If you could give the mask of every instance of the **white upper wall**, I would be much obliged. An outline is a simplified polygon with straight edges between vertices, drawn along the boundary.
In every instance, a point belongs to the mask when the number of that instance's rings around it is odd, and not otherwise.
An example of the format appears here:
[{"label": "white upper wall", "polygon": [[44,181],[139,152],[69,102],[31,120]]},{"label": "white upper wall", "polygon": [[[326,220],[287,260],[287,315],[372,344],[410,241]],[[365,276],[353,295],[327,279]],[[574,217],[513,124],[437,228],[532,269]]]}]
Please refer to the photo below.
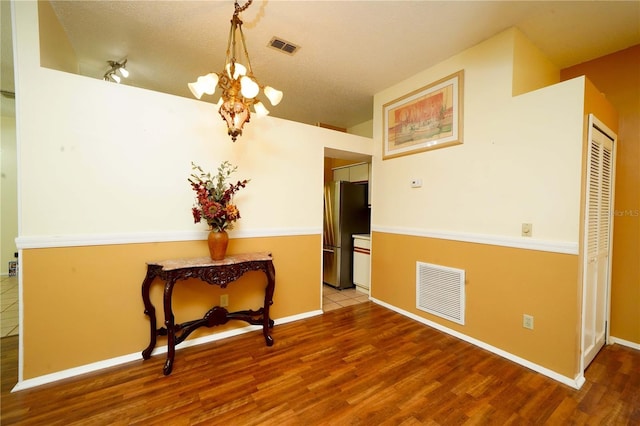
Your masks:
[{"label": "white upper wall", "polygon": [[[584,81],[580,78],[512,98],[515,46],[527,49],[516,29],[507,31],[379,93],[374,98],[373,143],[370,139],[269,117],[252,120],[236,143],[231,142],[212,104],[83,77],[40,67],[38,44],[37,6],[35,2],[16,2],[16,13],[18,166],[21,236],[200,231],[205,224],[193,225],[190,210],[194,198],[187,181],[192,160],[212,172],[223,159],[240,166],[236,178],[251,178],[251,183],[236,195],[242,217],[236,227],[240,231],[299,229],[321,232],[324,147],[373,155],[372,227],[389,229],[452,232],[520,237],[521,222],[534,223],[534,239],[578,242],[583,89]],[[463,68],[464,72],[464,144],[382,161],[382,105]],[[518,54],[523,58],[537,58],[528,65],[540,68],[547,76],[554,74],[535,54]],[[422,188],[412,189],[408,183],[415,177],[423,180]],[[527,87],[520,77],[517,87]],[[531,70],[519,62],[517,68]]]},{"label": "white upper wall", "polygon": [[321,232],[324,147],[336,148],[370,155],[372,150],[371,139],[269,117],[262,119],[253,118],[235,144],[227,135],[225,125],[211,104],[39,67],[37,6],[35,2],[16,2],[17,86],[18,171],[21,237],[32,237],[98,234],[178,232],[207,229],[204,223],[194,225],[191,213],[194,195],[187,181],[193,161],[213,173],[221,161],[228,160],[238,166],[237,179],[252,179],[247,186],[235,195],[242,217],[235,228],[242,232]]},{"label": "white upper wall", "polygon": [[[438,232],[520,238],[522,223],[533,223],[533,239],[575,243],[579,241],[580,185],[584,87],[584,79],[576,79],[518,96],[513,98],[514,47],[525,49],[535,47],[523,43],[517,30],[511,29],[375,95],[374,100],[374,137],[375,145],[373,166],[372,229],[412,233]],[[460,70],[464,70],[464,144],[386,160],[382,161],[382,105]],[[529,61],[529,67],[519,62],[518,67],[527,70],[537,87],[544,81],[553,78],[554,71],[535,54],[518,54],[521,61]],[[420,178],[424,184],[421,188],[410,188],[410,180]],[[525,78],[519,75],[517,87],[526,87]],[[530,67],[538,67],[545,76],[539,77]]]}]

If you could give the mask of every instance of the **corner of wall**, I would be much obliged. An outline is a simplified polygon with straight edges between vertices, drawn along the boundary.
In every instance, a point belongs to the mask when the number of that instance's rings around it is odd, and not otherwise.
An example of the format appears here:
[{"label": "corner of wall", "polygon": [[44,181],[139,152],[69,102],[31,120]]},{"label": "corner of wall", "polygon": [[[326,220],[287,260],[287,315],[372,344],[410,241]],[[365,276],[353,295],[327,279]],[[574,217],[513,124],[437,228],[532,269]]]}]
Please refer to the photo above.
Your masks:
[{"label": "corner of wall", "polygon": [[585,83],[585,99],[584,110],[585,116],[592,113],[611,130],[617,134],[618,132],[618,114],[615,108],[612,104],[606,97],[606,95],[602,92],[586,77],[584,77]]},{"label": "corner of wall", "polygon": [[73,73],[78,73],[79,68],[76,54],[49,1],[38,1],[39,40],[40,44],[40,60],[41,66],[62,71]]},{"label": "corner of wall", "polygon": [[347,129],[347,133],[361,136],[371,138],[373,138],[373,120],[369,120],[367,121],[351,127]]},{"label": "corner of wall", "polygon": [[512,82],[512,94],[515,96],[545,87],[560,82],[560,69],[547,58],[521,31],[516,29],[514,33],[513,77]]}]

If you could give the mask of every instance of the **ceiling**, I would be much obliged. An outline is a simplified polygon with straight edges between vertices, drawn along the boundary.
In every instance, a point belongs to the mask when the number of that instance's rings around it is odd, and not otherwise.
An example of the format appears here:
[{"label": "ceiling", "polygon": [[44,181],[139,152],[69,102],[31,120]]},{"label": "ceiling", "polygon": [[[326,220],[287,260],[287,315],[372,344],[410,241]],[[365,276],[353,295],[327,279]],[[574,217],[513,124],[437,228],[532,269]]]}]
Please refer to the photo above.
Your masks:
[{"label": "ceiling", "polygon": [[[309,1],[255,0],[241,16],[253,70],[260,83],[284,90],[284,100],[276,107],[269,107],[273,116],[310,124],[323,123],[340,127],[349,127],[372,119],[373,94],[438,63],[513,26],[517,27],[557,65],[562,68],[584,62],[640,43],[640,1]],[[208,72],[219,72],[223,66],[231,17],[234,9],[232,1],[69,1],[51,0],[52,5],[77,55],[80,74],[101,79],[108,68],[106,61],[128,58],[129,79],[123,79],[124,84],[191,98],[187,83]],[[2,1],[3,61],[2,91],[14,91],[13,79],[6,75],[6,49],[5,1]],[[301,47],[292,57],[267,46],[274,35]],[[203,101],[216,102],[219,93],[212,96],[204,95]]]}]

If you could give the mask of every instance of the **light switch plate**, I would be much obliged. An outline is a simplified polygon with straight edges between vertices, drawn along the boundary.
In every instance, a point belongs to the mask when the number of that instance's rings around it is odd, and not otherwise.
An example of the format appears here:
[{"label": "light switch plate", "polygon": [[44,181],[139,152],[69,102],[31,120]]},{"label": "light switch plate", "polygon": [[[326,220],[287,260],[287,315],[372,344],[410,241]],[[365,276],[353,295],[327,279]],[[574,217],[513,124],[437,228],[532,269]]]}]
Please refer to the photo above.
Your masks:
[{"label": "light switch plate", "polygon": [[534,317],[530,315],[524,314],[523,317],[523,326],[524,328],[533,330],[534,326]]}]

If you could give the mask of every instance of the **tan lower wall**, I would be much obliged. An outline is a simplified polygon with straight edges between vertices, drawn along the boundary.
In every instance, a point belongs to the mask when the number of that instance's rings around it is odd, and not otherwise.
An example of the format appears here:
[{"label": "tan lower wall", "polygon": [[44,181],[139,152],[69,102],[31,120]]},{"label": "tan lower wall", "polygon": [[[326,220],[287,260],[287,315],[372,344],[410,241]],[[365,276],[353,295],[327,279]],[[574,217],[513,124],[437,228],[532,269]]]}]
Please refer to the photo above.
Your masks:
[{"label": "tan lower wall", "polygon": [[[579,372],[579,351],[578,256],[546,252],[422,237],[372,232],[372,247],[371,296],[389,304],[484,342],[570,378],[575,378]],[[463,326],[416,309],[416,261],[426,262],[466,270],[466,324]],[[534,315],[534,331],[522,328],[523,314]]]},{"label": "tan lower wall", "polygon": [[[28,379],[92,363],[142,351],[149,342],[149,322],[146,316],[141,298],[141,284],[146,272],[146,262],[175,258],[205,256],[207,252],[206,241],[178,242],[33,249],[24,249],[22,256],[23,302],[24,306],[23,329],[24,346],[23,379]],[[231,239],[228,253],[270,251],[273,255],[276,272],[276,288],[270,317],[277,319],[321,309],[320,258],[320,235]],[[264,287],[266,280],[261,272],[250,272],[224,289],[195,280],[184,281],[176,284],[174,292],[174,310],[177,322],[201,318],[208,309],[219,304],[220,294],[229,294],[229,311],[251,308],[256,309],[262,305]],[[247,325],[240,321],[231,321],[224,326],[196,330],[189,339]],[[152,290],[152,300],[157,309],[160,305],[162,284],[154,283]],[[158,346],[166,344],[166,338],[159,338]],[[277,326],[272,333],[277,346]],[[261,334],[256,344],[264,344]],[[161,325],[164,318],[159,316],[158,320]]]}]

